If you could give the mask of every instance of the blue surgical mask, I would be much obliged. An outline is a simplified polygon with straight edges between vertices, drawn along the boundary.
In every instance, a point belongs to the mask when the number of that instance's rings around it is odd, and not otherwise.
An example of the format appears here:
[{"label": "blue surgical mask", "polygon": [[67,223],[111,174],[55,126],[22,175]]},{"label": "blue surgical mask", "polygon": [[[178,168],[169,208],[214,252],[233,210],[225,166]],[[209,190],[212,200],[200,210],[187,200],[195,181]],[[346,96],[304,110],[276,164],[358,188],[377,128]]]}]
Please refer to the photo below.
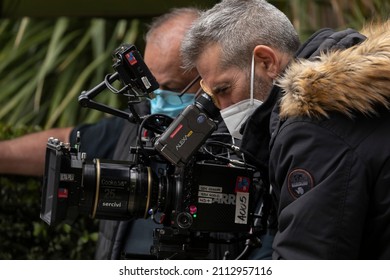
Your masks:
[{"label": "blue surgical mask", "polygon": [[160,89],[154,90],[155,97],[150,101],[151,105],[151,114],[164,114],[169,116],[173,118],[177,117],[182,110],[183,110],[189,105],[193,104],[195,99],[195,94],[190,93],[186,93],[179,97],[180,94],[176,92]]}]

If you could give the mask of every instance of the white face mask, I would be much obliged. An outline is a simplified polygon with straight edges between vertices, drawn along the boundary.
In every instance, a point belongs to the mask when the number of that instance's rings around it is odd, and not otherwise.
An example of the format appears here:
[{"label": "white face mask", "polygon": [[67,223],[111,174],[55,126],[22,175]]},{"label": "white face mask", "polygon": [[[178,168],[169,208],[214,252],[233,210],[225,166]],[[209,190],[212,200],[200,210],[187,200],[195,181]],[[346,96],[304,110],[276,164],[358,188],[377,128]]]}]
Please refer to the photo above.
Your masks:
[{"label": "white face mask", "polygon": [[250,115],[254,112],[254,110],[262,104],[262,102],[253,98],[254,92],[254,53],[252,56],[251,70],[250,81],[250,99],[246,99],[241,101],[226,108],[221,110],[220,113],[230,133],[233,137],[238,139],[242,139],[242,136],[239,131],[240,131],[241,127],[245,122]]}]

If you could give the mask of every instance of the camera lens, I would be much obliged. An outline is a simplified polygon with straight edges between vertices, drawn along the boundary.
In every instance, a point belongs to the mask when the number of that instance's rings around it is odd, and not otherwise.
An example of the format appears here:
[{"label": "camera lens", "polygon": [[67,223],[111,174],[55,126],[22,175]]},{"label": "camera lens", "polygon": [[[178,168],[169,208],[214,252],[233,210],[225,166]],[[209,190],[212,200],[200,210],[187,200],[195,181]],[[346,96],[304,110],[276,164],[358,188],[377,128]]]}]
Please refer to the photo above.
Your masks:
[{"label": "camera lens", "polygon": [[92,218],[107,219],[127,219],[131,217],[137,217],[147,218],[149,208],[157,203],[157,196],[158,186],[155,185],[156,179],[154,174],[149,167],[127,164],[123,162],[108,161],[95,159],[93,163],[85,164],[83,170],[83,177],[81,199],[81,205],[80,210],[88,213]]}]

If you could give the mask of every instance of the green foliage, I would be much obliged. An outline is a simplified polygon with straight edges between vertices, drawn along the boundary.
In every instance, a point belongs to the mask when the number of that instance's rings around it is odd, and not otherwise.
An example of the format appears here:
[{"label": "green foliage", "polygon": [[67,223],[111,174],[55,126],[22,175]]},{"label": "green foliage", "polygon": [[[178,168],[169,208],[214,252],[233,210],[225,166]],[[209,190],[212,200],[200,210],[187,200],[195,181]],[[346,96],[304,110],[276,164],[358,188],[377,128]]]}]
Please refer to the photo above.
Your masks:
[{"label": "green foliage", "polygon": [[[68,225],[62,225],[51,228],[40,219],[39,215],[40,211],[41,187],[41,179],[31,177],[9,176],[2,176],[0,179],[0,259],[93,259],[97,238],[97,222],[87,219],[80,219],[71,227]],[[39,131],[39,127],[32,127],[20,126],[13,128],[8,125],[0,125],[0,139],[7,139],[22,135],[31,132]]]},{"label": "green foliage", "polygon": [[76,222],[71,228],[67,225],[63,225],[51,228],[39,218],[40,208],[40,180],[33,178],[11,177],[0,177],[1,198],[0,203],[0,259],[93,259],[97,238],[96,225],[93,221],[81,219]]},{"label": "green foliage", "polygon": [[[6,123],[32,125],[39,125],[45,128],[71,126],[78,123],[93,122],[102,117],[103,113],[93,110],[81,108],[76,100],[82,91],[90,89],[102,81],[105,75],[113,72],[111,56],[113,51],[123,42],[134,43],[137,37],[139,29],[139,21],[93,19],[85,20],[65,18],[39,20],[39,19],[22,18],[17,20],[4,19],[0,20],[0,42],[2,42],[0,52],[0,86],[1,90],[0,101],[0,121]],[[121,106],[121,100],[107,93],[102,95],[100,101],[114,107]]]},{"label": "green foliage", "polygon": [[270,0],[269,2],[273,4],[283,11],[287,15],[294,25],[303,41],[320,28],[328,27],[336,29],[353,28],[358,30],[371,21],[384,20],[388,19],[390,10],[390,2],[386,0],[304,0]]}]

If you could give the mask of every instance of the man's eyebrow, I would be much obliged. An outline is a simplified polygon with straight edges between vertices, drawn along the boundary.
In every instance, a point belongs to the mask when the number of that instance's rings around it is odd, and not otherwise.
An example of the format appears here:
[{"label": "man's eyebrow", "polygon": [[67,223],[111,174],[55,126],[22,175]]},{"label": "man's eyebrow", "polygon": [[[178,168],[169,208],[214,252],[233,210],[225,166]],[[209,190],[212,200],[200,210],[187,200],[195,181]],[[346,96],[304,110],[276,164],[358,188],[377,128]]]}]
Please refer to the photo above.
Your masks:
[{"label": "man's eyebrow", "polygon": [[212,87],[211,89],[212,93],[217,93],[223,90],[227,90],[226,89],[231,87],[231,85],[227,83],[223,83]]}]

